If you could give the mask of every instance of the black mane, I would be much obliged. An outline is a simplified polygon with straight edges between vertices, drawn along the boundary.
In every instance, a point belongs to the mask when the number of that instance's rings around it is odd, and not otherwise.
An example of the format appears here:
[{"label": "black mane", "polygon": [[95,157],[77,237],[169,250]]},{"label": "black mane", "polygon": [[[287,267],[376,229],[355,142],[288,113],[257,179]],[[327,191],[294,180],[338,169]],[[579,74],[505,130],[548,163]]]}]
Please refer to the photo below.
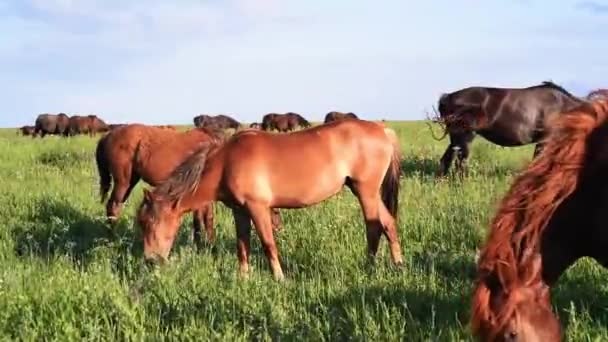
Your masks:
[{"label": "black mane", "polygon": [[554,89],[559,91],[571,97],[575,97],[574,95],[561,86],[551,81],[544,81],[539,85],[533,87],[545,87]]}]

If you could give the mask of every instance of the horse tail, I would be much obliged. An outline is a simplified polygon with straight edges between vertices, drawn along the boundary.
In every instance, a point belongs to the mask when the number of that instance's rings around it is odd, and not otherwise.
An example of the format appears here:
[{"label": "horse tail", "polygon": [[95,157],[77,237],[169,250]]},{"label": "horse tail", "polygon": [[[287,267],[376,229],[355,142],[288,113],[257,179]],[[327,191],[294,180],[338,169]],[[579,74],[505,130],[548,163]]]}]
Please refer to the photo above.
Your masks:
[{"label": "horse tail", "polygon": [[98,171],[100,178],[100,191],[101,203],[105,202],[108,193],[111,187],[112,183],[112,176],[111,174],[108,160],[106,156],[106,150],[107,140],[110,134],[107,134],[101,138],[98,142],[96,149],[96,162]]},{"label": "horse tail", "polygon": [[398,216],[398,209],[399,195],[401,168],[401,152],[398,139],[396,133],[391,128],[385,127],[384,129],[385,133],[391,142],[393,147],[393,151],[390,163],[383,180],[381,188],[381,194],[382,200],[388,210],[396,220]]}]

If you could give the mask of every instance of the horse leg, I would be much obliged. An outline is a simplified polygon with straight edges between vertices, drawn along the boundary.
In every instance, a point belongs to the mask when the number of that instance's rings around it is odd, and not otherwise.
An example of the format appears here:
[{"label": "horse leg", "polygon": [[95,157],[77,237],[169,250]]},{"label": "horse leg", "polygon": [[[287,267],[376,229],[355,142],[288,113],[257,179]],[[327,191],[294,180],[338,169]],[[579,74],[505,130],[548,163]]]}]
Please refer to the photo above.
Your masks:
[{"label": "horse leg", "polygon": [[362,209],[365,220],[368,246],[368,258],[373,264],[379,245],[381,235],[385,235],[388,241],[392,260],[395,265],[401,265],[403,262],[402,257],[402,253],[396,228],[394,219],[387,209],[382,201],[378,191],[368,191],[365,189],[375,189],[379,188],[369,186],[365,187],[358,184],[353,184],[354,191],[358,198]]},{"label": "horse leg", "polygon": [[249,204],[248,207],[252,220],[253,219],[256,230],[261,242],[275,279],[276,280],[280,281],[284,280],[284,276],[278,257],[278,252],[273,235],[271,212],[267,206],[255,204]]},{"label": "horse leg", "polygon": [[[106,212],[108,221],[112,226],[117,221],[121,211],[123,203],[124,203],[130,194],[130,193],[139,180],[139,175],[131,175],[131,169],[130,164],[126,169],[116,175],[112,192],[106,206]],[[130,180],[128,184],[126,180]]]},{"label": "horse leg", "polygon": [[237,255],[239,263],[239,273],[242,277],[246,277],[249,273],[249,263],[250,243],[251,223],[251,219],[248,213],[243,208],[233,208],[232,210],[235,221],[237,241]]},{"label": "horse leg", "polygon": [[437,177],[441,177],[445,176],[448,172],[452,162],[454,158],[454,151],[452,143],[450,143],[450,144],[446,149],[443,155],[440,160],[440,168],[438,174],[437,172]]},{"label": "horse leg", "polygon": [[201,229],[201,222],[204,222],[205,228],[206,238],[207,242],[212,243],[214,242],[215,238],[213,223],[213,203],[208,203],[201,208],[197,210],[193,211],[193,232],[192,236],[193,242],[198,246],[196,247],[201,248],[203,244]]},{"label": "horse leg", "polygon": [[201,209],[194,210],[192,213],[193,221],[192,237],[192,242],[195,244],[198,249],[201,249],[203,244],[202,238],[201,227],[201,223],[204,219],[204,215],[202,207]]},{"label": "horse leg", "polygon": [[468,158],[470,154],[470,144],[473,140],[474,136],[472,132],[466,132],[465,134],[459,135],[452,140],[456,142],[456,149],[458,150],[456,167],[460,176],[466,176],[468,170],[466,165]]}]

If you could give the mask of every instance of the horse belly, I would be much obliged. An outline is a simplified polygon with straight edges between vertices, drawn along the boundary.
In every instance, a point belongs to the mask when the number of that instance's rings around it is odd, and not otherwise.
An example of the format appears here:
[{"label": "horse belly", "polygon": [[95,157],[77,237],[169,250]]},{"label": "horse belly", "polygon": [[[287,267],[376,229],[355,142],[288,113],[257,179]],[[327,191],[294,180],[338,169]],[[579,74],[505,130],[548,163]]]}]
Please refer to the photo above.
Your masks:
[{"label": "horse belly", "polygon": [[307,170],[297,175],[292,174],[287,176],[287,181],[281,179],[284,177],[274,177],[270,187],[273,206],[284,208],[300,208],[310,206],[319,203],[340,192],[344,184],[347,174],[342,166],[328,170]]}]

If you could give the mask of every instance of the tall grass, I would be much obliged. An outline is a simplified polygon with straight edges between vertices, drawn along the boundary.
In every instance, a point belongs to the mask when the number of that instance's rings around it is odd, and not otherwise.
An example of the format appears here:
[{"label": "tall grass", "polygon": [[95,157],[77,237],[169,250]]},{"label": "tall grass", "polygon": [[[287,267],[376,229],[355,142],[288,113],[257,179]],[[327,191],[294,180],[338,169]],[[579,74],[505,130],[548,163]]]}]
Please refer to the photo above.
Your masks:
[{"label": "tall grass", "polygon": [[[134,192],[115,229],[106,228],[103,205],[99,203],[94,156],[95,140],[87,137],[34,139],[16,136],[13,130],[0,131],[0,337],[4,340],[302,340],[377,340],[438,341],[471,340],[468,328],[469,302],[474,270],[474,257],[496,205],[512,178],[531,159],[532,147],[502,149],[479,139],[473,144],[469,178],[437,182],[433,175],[447,142],[435,142],[423,122],[409,123],[391,123],[399,135],[404,154],[399,231],[406,267],[393,269],[383,240],[378,265],[372,270],[365,262],[365,231],[358,203],[348,191],[316,206],[300,210],[281,210],[285,228],[275,236],[288,281],[282,284],[273,281],[257,237],[252,240],[252,277],[245,282],[237,278],[234,223],[228,211],[220,204],[216,205],[217,242],[214,246],[197,252],[187,240],[191,219],[185,219],[169,265],[160,269],[148,269],[142,264],[140,235],[132,217],[141,197],[141,183]],[[570,341],[608,340],[606,304],[608,296],[607,272],[589,260],[582,260],[562,277],[552,299],[566,327]]]}]

